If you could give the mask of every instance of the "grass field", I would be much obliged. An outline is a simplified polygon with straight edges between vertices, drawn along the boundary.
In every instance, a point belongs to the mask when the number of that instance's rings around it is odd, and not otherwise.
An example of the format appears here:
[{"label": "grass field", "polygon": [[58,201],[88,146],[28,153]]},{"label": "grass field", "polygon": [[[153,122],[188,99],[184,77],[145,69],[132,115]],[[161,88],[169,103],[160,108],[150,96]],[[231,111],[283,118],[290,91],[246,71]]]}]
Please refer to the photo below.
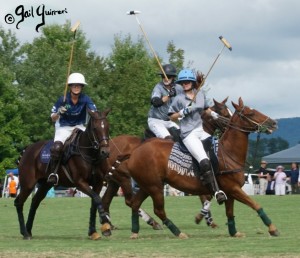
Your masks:
[{"label": "grass field", "polygon": [[[200,207],[198,198],[194,196],[184,197],[166,197],[166,209],[168,216],[184,233],[188,234],[189,239],[183,240],[178,239],[167,229],[156,231],[141,221],[140,239],[136,240],[130,240],[131,216],[131,210],[125,206],[123,197],[115,197],[111,209],[111,216],[114,224],[119,227],[110,238],[103,238],[97,241],[89,240],[87,236],[90,200],[89,198],[46,198],[41,204],[38,210],[33,230],[33,239],[29,241],[23,240],[19,232],[19,227],[13,199],[0,198],[0,257],[85,257],[217,257],[300,257],[299,237],[300,227],[300,195],[290,195],[288,196],[258,196],[254,197],[261,205],[280,231],[280,237],[270,237],[265,226],[254,211],[240,203],[235,203],[235,215],[237,230],[246,234],[245,238],[235,238],[229,237],[226,224],[227,220],[224,211],[224,205],[220,206],[213,202],[212,210],[215,221],[220,227],[213,229],[207,227],[204,221],[199,225],[194,224],[194,217]],[[147,200],[142,206],[153,215],[151,201]],[[31,200],[29,198],[24,208],[26,217]]]}]

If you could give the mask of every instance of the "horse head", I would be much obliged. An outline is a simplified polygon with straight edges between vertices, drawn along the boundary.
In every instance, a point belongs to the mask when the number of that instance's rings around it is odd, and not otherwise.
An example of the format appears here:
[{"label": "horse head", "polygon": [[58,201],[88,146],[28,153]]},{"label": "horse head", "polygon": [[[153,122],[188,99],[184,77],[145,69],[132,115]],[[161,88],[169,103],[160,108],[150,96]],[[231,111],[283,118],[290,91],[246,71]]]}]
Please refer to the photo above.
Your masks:
[{"label": "horse head", "polygon": [[87,129],[90,134],[89,138],[91,142],[94,149],[98,151],[99,149],[99,154],[101,158],[107,158],[109,155],[110,150],[109,145],[109,124],[107,118],[108,113],[112,110],[108,109],[102,112],[98,111],[94,111],[88,110],[88,112],[91,118],[87,127]]},{"label": "horse head", "polygon": [[242,98],[240,96],[239,100],[239,104],[232,103],[235,109],[235,111],[234,115],[239,116],[241,121],[240,125],[239,125],[241,129],[250,133],[251,132],[265,133],[270,134],[275,130],[277,129],[277,122],[269,117],[256,110],[244,105]]},{"label": "horse head", "polygon": [[224,131],[228,122],[232,115],[232,113],[229,109],[226,104],[228,97],[221,102],[218,102],[214,99],[213,98],[214,104],[210,109],[215,112],[219,114],[219,119],[215,120],[209,115],[205,112],[202,113],[202,118],[204,122],[203,126],[204,126],[205,131],[210,133],[210,135],[214,133],[216,129],[220,130],[222,132]]}]

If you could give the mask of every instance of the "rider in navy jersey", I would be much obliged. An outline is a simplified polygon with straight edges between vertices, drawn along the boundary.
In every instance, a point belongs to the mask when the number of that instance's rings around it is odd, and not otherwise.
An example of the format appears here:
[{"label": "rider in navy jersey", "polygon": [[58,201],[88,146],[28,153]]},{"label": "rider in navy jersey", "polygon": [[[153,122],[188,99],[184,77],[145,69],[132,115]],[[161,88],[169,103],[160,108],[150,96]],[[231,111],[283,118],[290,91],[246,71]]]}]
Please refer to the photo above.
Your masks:
[{"label": "rider in navy jersey", "polygon": [[48,169],[51,173],[48,178],[47,182],[56,185],[58,181],[57,169],[61,159],[63,151],[63,147],[66,140],[72,133],[75,128],[78,128],[84,131],[87,117],[87,108],[95,112],[97,109],[90,97],[82,93],[82,89],[87,84],[83,75],[79,73],[72,73],[68,78],[68,84],[70,91],[67,93],[65,101],[63,96],[61,96],[52,108],[51,113],[51,118],[54,123],[55,121],[55,130],[54,143],[51,148],[51,159],[49,164]]}]

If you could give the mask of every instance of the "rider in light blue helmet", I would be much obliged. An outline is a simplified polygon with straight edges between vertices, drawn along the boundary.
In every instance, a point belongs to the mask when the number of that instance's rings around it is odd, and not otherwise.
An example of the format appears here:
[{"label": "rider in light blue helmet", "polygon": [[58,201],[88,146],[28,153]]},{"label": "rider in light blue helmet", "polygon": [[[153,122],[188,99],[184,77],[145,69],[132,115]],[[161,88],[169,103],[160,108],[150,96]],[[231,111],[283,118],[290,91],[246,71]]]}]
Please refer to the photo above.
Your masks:
[{"label": "rider in light blue helmet", "polygon": [[196,87],[197,83],[196,77],[193,71],[189,69],[184,69],[179,72],[177,81],[176,82],[182,85],[184,93],[176,96],[171,104],[168,114],[173,121],[179,121],[180,125],[181,134],[180,136],[186,147],[194,158],[199,162],[201,175],[200,175],[199,179],[203,178],[203,183],[207,186],[209,190],[215,197],[218,203],[222,204],[227,198],[224,192],[219,189],[217,182],[215,179],[210,160],[205,150],[202,141],[210,142],[211,135],[204,131],[202,117],[201,119],[201,114],[204,110],[215,119],[219,118],[217,114],[209,109],[206,100],[206,98],[203,91],[197,91]]}]

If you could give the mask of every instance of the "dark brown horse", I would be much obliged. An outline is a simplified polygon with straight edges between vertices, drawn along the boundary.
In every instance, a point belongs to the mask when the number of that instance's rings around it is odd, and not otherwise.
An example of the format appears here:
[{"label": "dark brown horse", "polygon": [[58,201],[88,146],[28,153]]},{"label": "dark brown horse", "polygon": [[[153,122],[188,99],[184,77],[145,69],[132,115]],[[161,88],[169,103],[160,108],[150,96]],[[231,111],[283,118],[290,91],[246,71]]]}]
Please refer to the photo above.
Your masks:
[{"label": "dark brown horse", "polygon": [[[127,206],[131,207],[131,200],[133,195],[132,184],[130,175],[126,171],[126,162],[123,163],[108,177],[108,185],[106,191],[103,196],[102,199],[104,209],[109,215],[109,208],[112,201],[113,197],[117,195],[117,192],[120,186],[123,191],[125,202]],[[130,153],[144,141],[140,137],[128,135],[121,135],[114,138],[110,140],[110,149],[111,151],[109,159],[112,163],[116,160],[117,156],[123,153]],[[217,128],[222,132],[226,126],[226,120],[222,119],[215,120],[204,112],[203,114],[204,128],[207,133],[213,134]],[[221,102],[214,101],[214,105],[210,108],[223,117],[227,118],[231,118],[231,113],[227,108],[226,104],[228,97]],[[139,213],[140,217],[144,220],[155,229],[161,229],[161,226],[144,210],[140,208]],[[216,227],[216,225],[213,221],[209,211],[208,216],[205,217],[211,227]],[[201,195],[199,197],[203,205],[206,200],[211,200],[211,195]],[[201,214],[198,214],[195,219],[195,223],[199,224],[202,219]]]},{"label": "dark brown horse", "polygon": [[[110,235],[110,227],[107,216],[102,207],[102,201],[99,195],[103,182],[104,175],[107,170],[107,158],[109,154],[109,124],[107,120],[107,115],[110,110],[102,112],[95,112],[89,111],[90,118],[85,131],[79,131],[75,142],[65,143],[65,150],[68,146],[69,151],[64,154],[71,153],[59,168],[58,172],[59,178],[59,185],[69,187],[75,187],[87,195],[92,198],[91,203],[89,227],[88,234],[91,239],[96,239],[101,237],[96,230],[96,214],[98,209],[100,219],[102,235]],[[17,211],[20,228],[20,232],[25,239],[32,239],[32,229],[36,211],[52,185],[47,183],[47,174],[45,173],[47,164],[41,162],[40,156],[43,148],[49,141],[40,141],[29,146],[24,150],[20,159],[19,166],[20,193],[16,198],[14,203]],[[25,226],[23,211],[23,207],[25,202],[38,182],[39,187],[32,200],[27,221]]]},{"label": "dark brown horse", "polygon": [[[248,144],[248,136],[250,132],[259,132],[270,133],[277,128],[276,122],[258,111],[245,106],[240,97],[239,104],[232,103],[235,109],[235,111],[229,122],[228,127],[219,141],[218,155],[219,165],[219,172],[217,176],[217,180],[220,187],[226,194],[228,199],[225,203],[229,234],[236,237],[241,235],[236,229],[235,225],[233,204],[235,200],[239,201],[256,210],[263,222],[268,228],[269,233],[273,236],[277,236],[278,232],[276,228],[264,211],[262,207],[248,196],[242,189],[244,182],[244,169]],[[132,233],[131,238],[138,238],[139,229],[138,210],[144,200],[150,195],[153,201],[154,208],[154,212],[171,231],[176,236],[180,238],[187,238],[187,235],[181,232],[177,227],[167,216],[164,207],[163,185],[166,182],[175,188],[188,193],[198,195],[209,194],[208,190],[199,179],[190,175],[183,175],[168,166],[168,160],[174,143],[164,141],[159,139],[153,139],[142,144],[133,151],[127,163],[127,168],[130,174],[140,186],[140,190],[134,195],[132,202]]]}]

